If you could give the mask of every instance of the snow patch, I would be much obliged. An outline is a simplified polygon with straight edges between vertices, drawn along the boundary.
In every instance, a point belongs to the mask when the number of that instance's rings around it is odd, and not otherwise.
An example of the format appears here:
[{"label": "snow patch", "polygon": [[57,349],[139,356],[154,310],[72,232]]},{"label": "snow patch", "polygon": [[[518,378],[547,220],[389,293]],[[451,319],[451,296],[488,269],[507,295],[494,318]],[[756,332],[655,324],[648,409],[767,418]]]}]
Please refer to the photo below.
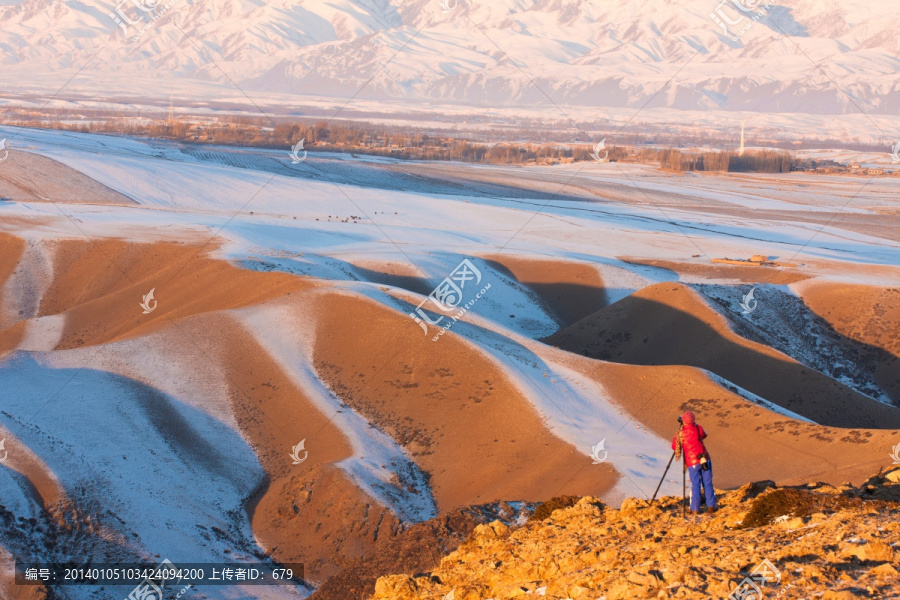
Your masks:
[{"label": "snow patch", "polygon": [[17,349],[24,351],[51,351],[56,348],[63,336],[66,320],[66,315],[61,314],[40,317],[27,321],[25,335]]},{"label": "snow patch", "polygon": [[321,380],[316,373],[312,362],[313,335],[299,317],[288,307],[267,305],[230,311],[252,334],[278,365],[317,407],[322,414],[332,416],[331,421],[348,439],[356,455],[337,463],[361,489],[390,509],[403,521],[417,522],[437,517],[437,508],[424,474],[415,462],[387,435],[369,424],[365,419],[343,403]]}]

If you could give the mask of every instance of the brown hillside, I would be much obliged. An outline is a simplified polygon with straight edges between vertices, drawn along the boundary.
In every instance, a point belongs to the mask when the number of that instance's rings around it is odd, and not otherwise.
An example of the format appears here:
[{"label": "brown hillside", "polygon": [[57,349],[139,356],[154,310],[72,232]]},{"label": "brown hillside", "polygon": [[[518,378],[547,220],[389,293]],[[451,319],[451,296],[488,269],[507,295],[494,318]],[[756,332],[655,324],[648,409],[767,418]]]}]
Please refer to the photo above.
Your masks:
[{"label": "brown hillside", "polygon": [[323,296],[315,312],[319,315],[315,356],[317,373],[343,401],[402,444],[430,476],[433,492],[441,512],[464,506],[509,499],[542,500],[565,485],[562,492],[590,489],[596,494],[610,488],[617,478],[609,468],[582,470],[592,462],[586,453],[555,437],[531,404],[487,356],[453,334],[432,343],[409,317],[366,299],[336,293]]},{"label": "brown hillside", "polygon": [[[838,485],[847,481],[861,481],[885,462],[892,447],[900,442],[900,430],[847,429],[821,426],[790,419],[749,402],[711,380],[706,373],[695,368],[680,366],[634,366],[584,360],[577,369],[600,382],[611,399],[625,410],[634,421],[659,436],[662,451],[668,454],[672,438],[678,426],[676,419],[686,410],[693,410],[709,436],[705,442],[714,462],[715,484],[723,488],[736,488],[752,480],[771,479],[781,484],[815,479]],[[617,432],[609,432],[606,448],[615,448]],[[651,496],[655,483],[639,491],[646,497]],[[680,482],[680,467],[676,466],[669,476]],[[632,486],[628,492],[638,495]],[[664,465],[658,466],[661,477]]]},{"label": "brown hillside", "polygon": [[[254,304],[312,285],[302,279],[285,273],[264,273],[238,268],[225,261],[212,259],[204,253],[210,250],[199,245],[171,243],[132,243],[116,240],[92,242],[81,240],[65,240],[55,243],[54,262],[55,276],[43,299],[40,315],[66,313],[66,325],[58,349],[82,347],[149,333],[188,316]],[[142,314],[139,303],[151,289],[155,289],[157,309],[147,315]]]},{"label": "brown hillside", "polygon": [[523,258],[507,254],[498,254],[483,257],[493,266],[502,272],[506,272],[537,295],[561,320],[563,327],[574,323],[607,305],[608,301],[603,282],[596,267],[585,263],[539,259]]},{"label": "brown hillside", "polygon": [[811,310],[828,321],[837,332],[850,339],[887,352],[888,356],[871,352],[859,357],[859,361],[874,361],[878,363],[875,372],[876,382],[894,398],[900,398],[900,310],[900,288],[891,288],[863,285],[840,284],[827,282],[807,282],[798,287],[804,301]]},{"label": "brown hillside", "polygon": [[10,351],[16,348],[24,334],[24,328],[15,326],[15,316],[6,317],[3,294],[3,288],[17,266],[25,246],[24,241],[20,238],[0,232],[0,358]]},{"label": "brown hillside", "polygon": [[678,274],[711,279],[732,279],[745,283],[787,284],[808,279],[809,275],[787,268],[779,268],[767,266],[743,265],[737,265],[721,263],[710,263],[707,258],[697,259],[691,262],[644,258],[620,257],[623,261],[631,263],[658,267],[670,270]]},{"label": "brown hillside", "polygon": [[137,205],[133,200],[74,169],[60,162],[40,155],[18,150],[10,150],[0,175],[0,198],[20,202],[56,202],[102,204]]},{"label": "brown hillside", "polygon": [[562,349],[593,358],[635,365],[687,365],[706,369],[776,404],[821,424],[838,427],[885,428],[900,428],[900,410],[887,406],[860,394],[768,347],[739,337],[729,329],[725,320],[706,304],[697,293],[679,283],[661,283],[643,289],[549,337],[544,341]]}]

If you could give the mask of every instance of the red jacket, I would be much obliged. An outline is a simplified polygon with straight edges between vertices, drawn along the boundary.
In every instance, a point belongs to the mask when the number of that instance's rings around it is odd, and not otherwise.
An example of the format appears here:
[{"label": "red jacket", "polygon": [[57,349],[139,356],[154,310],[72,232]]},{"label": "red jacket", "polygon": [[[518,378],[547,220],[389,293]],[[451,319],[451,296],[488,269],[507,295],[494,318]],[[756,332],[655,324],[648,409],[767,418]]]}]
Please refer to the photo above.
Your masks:
[{"label": "red jacket", "polygon": [[702,440],[708,437],[703,428],[695,424],[684,424],[679,432],[677,432],[673,438],[672,449],[676,451],[679,435],[681,435],[682,441],[682,446],[685,458],[686,465],[689,467],[699,463],[699,456],[707,452]]}]

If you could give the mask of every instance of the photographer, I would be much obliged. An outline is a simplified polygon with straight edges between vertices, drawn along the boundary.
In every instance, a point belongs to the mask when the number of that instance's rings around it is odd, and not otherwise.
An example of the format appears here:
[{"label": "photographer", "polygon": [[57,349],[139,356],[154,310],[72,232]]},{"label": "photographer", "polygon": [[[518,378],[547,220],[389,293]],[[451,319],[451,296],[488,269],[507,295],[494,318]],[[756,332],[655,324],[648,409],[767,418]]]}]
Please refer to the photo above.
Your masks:
[{"label": "photographer", "polygon": [[690,509],[692,514],[699,514],[701,494],[701,485],[705,494],[707,509],[709,513],[714,513],[716,504],[715,494],[712,481],[712,469],[710,457],[702,441],[708,436],[703,428],[695,423],[695,414],[687,410],[678,420],[681,425],[674,437],[672,447],[678,458],[684,451],[684,458],[691,484],[691,492]]}]

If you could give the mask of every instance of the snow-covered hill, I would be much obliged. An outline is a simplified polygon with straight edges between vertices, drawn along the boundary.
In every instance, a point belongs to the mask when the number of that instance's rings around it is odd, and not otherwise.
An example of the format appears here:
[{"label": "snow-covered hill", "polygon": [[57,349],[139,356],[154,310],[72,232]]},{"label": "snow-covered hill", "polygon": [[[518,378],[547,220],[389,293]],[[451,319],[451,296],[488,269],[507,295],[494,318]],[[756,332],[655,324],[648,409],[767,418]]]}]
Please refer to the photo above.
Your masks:
[{"label": "snow-covered hill", "polygon": [[[130,561],[300,563],[319,600],[344,599],[361,562],[391,571],[433,568],[398,566],[436,529],[463,536],[452,515],[474,504],[478,519],[513,518],[524,504],[565,494],[592,495],[614,504],[626,496],[650,497],[664,471],[675,416],[690,407],[714,425],[709,450],[724,459],[715,476],[723,489],[766,478],[855,481],[887,463],[900,413],[872,398],[896,402],[900,269],[897,178],[877,178],[860,190],[861,178],[814,175],[680,175],[630,163],[523,167],[415,163],[314,152],[300,165],[291,165],[286,151],[179,145],[172,142],[2,126],[9,153],[0,167],[0,264],[0,556],[0,598],[25,600],[6,584],[9,556],[43,562]],[[309,597],[310,586],[197,589],[189,598],[289,600]],[[779,268],[721,265],[708,258],[763,253],[798,266]],[[52,596],[67,600],[115,597],[95,586],[57,586]],[[748,285],[757,286],[759,308],[748,316],[734,316]],[[459,281],[457,312],[440,312],[429,296],[454,302],[442,289]],[[678,494],[677,471],[670,471],[659,493]],[[8,181],[31,183],[10,200]],[[592,353],[593,340],[603,340],[604,357]],[[102,205],[91,201],[100,188],[109,190]]]},{"label": "snow-covered hill", "polygon": [[851,4],[830,0],[784,0],[766,7],[758,0],[647,0],[640,3],[587,0],[333,0],[122,0],[22,0],[0,8],[0,78],[6,93],[36,92],[50,95],[65,86],[59,98],[78,93],[102,101],[127,96],[167,98],[172,90],[214,102],[264,101],[267,93],[377,100],[384,99],[476,105],[635,107],[821,114],[899,114],[900,4],[885,0]]}]

